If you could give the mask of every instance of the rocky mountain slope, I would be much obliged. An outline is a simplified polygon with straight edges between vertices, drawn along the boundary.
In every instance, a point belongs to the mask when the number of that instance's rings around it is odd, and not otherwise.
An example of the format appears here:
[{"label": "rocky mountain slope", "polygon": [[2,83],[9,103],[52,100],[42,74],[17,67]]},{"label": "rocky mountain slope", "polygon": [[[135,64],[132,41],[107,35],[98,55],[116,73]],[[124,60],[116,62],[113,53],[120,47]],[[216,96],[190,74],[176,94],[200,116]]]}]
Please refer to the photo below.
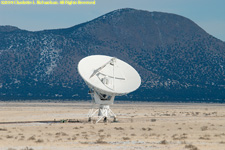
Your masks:
[{"label": "rocky mountain slope", "polygon": [[225,60],[225,43],[210,35],[192,21],[184,17],[173,14],[158,12],[153,12],[131,9],[120,9],[101,16],[91,21],[68,28],[64,29],[47,30],[35,32],[21,30],[16,27],[8,26],[0,26],[0,99],[91,99],[87,93],[87,87],[77,72],[77,65],[80,59],[86,56],[97,54],[114,56],[129,63],[140,73],[142,80],[142,85],[138,90],[126,96],[121,97],[116,99],[143,100],[176,101],[217,101],[222,102],[225,98],[225,76],[224,72]]}]

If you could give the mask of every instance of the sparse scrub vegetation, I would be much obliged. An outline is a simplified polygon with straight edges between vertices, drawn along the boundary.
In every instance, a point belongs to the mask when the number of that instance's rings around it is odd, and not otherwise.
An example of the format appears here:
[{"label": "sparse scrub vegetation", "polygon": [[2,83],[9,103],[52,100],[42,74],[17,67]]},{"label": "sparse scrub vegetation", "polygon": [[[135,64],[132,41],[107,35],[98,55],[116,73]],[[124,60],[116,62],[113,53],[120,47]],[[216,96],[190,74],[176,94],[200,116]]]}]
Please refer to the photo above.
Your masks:
[{"label": "sparse scrub vegetation", "polygon": [[43,143],[45,141],[43,139],[39,139],[35,142],[38,143]]},{"label": "sparse scrub vegetation", "polygon": [[63,132],[58,132],[54,135],[59,136],[61,135],[62,136],[67,136],[69,135]]},{"label": "sparse scrub vegetation", "polygon": [[151,131],[153,129],[151,128],[142,128],[143,131]]},{"label": "sparse scrub vegetation", "polygon": [[208,130],[208,127],[207,126],[203,126],[202,125],[201,130],[204,131]]},{"label": "sparse scrub vegetation", "polygon": [[29,140],[35,140],[35,136],[32,136],[27,139]]},{"label": "sparse scrub vegetation", "polygon": [[23,149],[20,150],[35,150],[32,148],[27,147]]},{"label": "sparse scrub vegetation", "polygon": [[7,135],[6,138],[13,138],[13,136]]},{"label": "sparse scrub vegetation", "polygon": [[123,137],[123,140],[130,140],[130,138],[128,137]]},{"label": "sparse scrub vegetation", "polygon": [[0,128],[0,131],[6,131],[8,130],[4,128]]},{"label": "sparse scrub vegetation", "polygon": [[209,136],[210,138],[210,135],[205,135],[201,137],[198,139],[205,140],[210,140]]},{"label": "sparse scrub vegetation", "polygon": [[147,128],[148,131],[154,130],[151,128]]},{"label": "sparse scrub vegetation", "polygon": [[104,140],[103,142],[104,136],[100,136],[100,137],[97,141],[96,139],[96,144],[107,144],[106,140],[105,142]]},{"label": "sparse scrub vegetation", "polygon": [[107,142],[105,141],[103,141],[99,139],[95,141],[97,142],[95,143],[100,144],[107,144]]},{"label": "sparse scrub vegetation", "polygon": [[19,140],[24,140],[25,136],[21,136]]},{"label": "sparse scrub vegetation", "polygon": [[101,129],[97,132],[105,132],[103,131],[105,130]]},{"label": "sparse scrub vegetation", "polygon": [[72,140],[76,140],[77,139],[74,135],[72,138]]},{"label": "sparse scrub vegetation", "polygon": [[124,128],[120,127],[116,127],[113,129],[120,130],[124,130]]},{"label": "sparse scrub vegetation", "polygon": [[48,136],[52,136],[52,133],[47,133]]},{"label": "sparse scrub vegetation", "polygon": [[225,134],[223,133],[221,134],[216,134],[213,136],[217,137],[220,137],[225,136]]},{"label": "sparse scrub vegetation", "polygon": [[163,140],[159,142],[161,143],[159,144],[165,144],[169,143],[165,140]]},{"label": "sparse scrub vegetation", "polygon": [[180,135],[175,134],[172,136],[173,140],[182,140],[187,139],[187,135],[188,134],[184,133]]},{"label": "sparse scrub vegetation", "polygon": [[149,121],[153,122],[156,122],[156,119],[152,119]]},{"label": "sparse scrub vegetation", "polygon": [[185,149],[186,148],[190,150],[199,150],[197,147],[191,144],[187,144],[189,145],[185,145]]}]

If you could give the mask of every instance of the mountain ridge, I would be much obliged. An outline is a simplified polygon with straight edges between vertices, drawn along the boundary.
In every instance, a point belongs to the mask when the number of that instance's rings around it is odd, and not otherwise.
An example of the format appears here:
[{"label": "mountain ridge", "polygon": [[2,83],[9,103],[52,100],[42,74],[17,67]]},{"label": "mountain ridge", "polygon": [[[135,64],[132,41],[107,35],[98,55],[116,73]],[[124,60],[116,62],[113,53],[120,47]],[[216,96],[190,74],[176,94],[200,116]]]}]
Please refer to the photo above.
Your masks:
[{"label": "mountain ridge", "polygon": [[225,85],[223,67],[225,63],[225,43],[217,39],[210,35],[191,20],[181,16],[169,13],[153,12],[131,9],[120,9],[108,13],[90,21],[68,28],[37,31],[33,32],[21,30],[18,32],[0,32],[0,67],[3,68],[0,72],[0,91],[1,99],[16,99],[20,98],[43,99],[53,99],[57,98],[68,99],[85,99],[90,98],[86,93],[87,87],[77,72],[77,62],[85,56],[98,54],[114,56],[127,62],[133,66],[140,74],[142,78],[142,86],[136,91],[120,99],[157,100],[180,100],[185,101],[190,100],[204,101],[208,99],[214,100],[218,99],[223,100],[225,97],[224,89]]}]

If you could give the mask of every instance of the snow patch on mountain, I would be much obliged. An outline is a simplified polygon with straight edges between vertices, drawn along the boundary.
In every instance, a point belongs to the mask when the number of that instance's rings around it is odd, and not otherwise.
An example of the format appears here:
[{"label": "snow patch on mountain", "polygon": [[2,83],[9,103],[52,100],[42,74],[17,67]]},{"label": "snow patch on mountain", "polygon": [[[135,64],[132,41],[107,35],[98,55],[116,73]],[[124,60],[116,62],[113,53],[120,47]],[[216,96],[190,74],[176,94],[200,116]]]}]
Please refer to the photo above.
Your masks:
[{"label": "snow patch on mountain", "polygon": [[[53,73],[55,67],[56,69],[57,65],[57,61],[58,62],[61,50],[57,48],[54,47],[55,40],[54,39],[50,37],[44,36],[42,39],[42,43],[40,44],[44,46],[41,49],[39,62],[35,67],[35,73],[34,73],[36,77],[39,76],[42,78],[48,76]],[[52,40],[49,40],[50,39]]]}]

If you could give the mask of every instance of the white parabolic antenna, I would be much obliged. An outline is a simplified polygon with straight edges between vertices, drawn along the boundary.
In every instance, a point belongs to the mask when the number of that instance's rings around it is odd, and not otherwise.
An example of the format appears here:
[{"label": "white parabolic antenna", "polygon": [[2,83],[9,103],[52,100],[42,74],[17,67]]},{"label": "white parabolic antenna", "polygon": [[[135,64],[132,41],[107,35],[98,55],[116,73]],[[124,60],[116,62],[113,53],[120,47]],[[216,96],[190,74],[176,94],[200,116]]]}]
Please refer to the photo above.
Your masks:
[{"label": "white parabolic antenna", "polygon": [[[112,116],[116,121],[116,116],[110,109],[109,105],[113,104],[115,96],[125,95],[136,90],[141,84],[141,79],[137,71],[131,66],[125,62],[117,58],[108,56],[100,55],[93,55],[83,58],[78,64],[78,71],[81,76],[84,80],[90,89],[89,94],[91,94],[93,103],[92,108],[89,112],[88,116],[90,121],[97,113],[98,120],[95,122],[99,122],[102,118],[105,121]],[[98,104],[98,109],[94,111],[94,105]]]}]

